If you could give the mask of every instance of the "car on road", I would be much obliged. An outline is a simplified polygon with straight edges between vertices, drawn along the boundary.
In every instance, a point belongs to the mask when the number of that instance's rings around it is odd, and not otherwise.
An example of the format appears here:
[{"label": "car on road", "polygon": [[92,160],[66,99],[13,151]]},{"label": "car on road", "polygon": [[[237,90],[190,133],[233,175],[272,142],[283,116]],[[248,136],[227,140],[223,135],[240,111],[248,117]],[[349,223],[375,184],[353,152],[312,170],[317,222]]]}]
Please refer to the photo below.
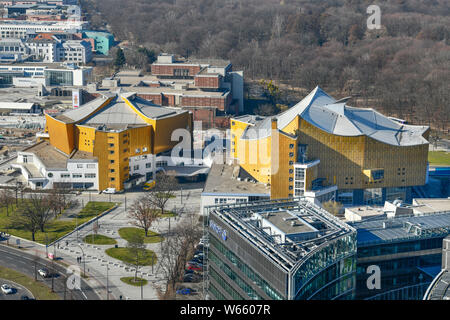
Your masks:
[{"label": "car on road", "polygon": [[48,269],[44,268],[40,269],[39,268],[38,272],[41,276],[45,278],[49,277],[50,273]]},{"label": "car on road", "polygon": [[143,189],[146,191],[150,190],[156,185],[156,181],[150,181],[152,182],[148,182],[144,184]]},{"label": "car on road", "polygon": [[13,291],[12,287],[7,284],[3,284],[1,287],[2,292],[5,294],[12,294],[13,292]]},{"label": "car on road", "polygon": [[108,188],[102,191],[104,192],[101,193],[108,194],[115,194],[116,192],[116,188]]},{"label": "car on road", "polygon": [[203,263],[196,261],[191,261],[193,260],[189,261],[188,260],[187,265],[194,265],[202,267],[203,265]]}]

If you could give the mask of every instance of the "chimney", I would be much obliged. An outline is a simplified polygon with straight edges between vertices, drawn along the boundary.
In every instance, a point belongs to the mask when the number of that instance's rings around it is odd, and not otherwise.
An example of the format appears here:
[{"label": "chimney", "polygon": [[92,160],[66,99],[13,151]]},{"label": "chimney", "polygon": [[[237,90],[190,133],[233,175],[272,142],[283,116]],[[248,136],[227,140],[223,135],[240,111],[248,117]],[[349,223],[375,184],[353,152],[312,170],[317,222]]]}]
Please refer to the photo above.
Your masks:
[{"label": "chimney", "polygon": [[273,130],[277,130],[277,118],[275,117],[274,116],[271,120],[271,129]]}]

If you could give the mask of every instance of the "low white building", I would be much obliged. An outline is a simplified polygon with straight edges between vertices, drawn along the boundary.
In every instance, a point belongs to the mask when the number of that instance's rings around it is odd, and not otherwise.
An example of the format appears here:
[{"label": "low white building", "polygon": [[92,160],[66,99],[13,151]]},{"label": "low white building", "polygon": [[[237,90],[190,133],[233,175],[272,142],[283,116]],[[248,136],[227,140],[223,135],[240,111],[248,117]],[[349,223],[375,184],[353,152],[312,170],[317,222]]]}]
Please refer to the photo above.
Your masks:
[{"label": "low white building", "polygon": [[98,190],[98,163],[97,159],[84,152],[79,151],[69,156],[62,153],[45,141],[43,141],[31,147],[19,152],[16,161],[10,165],[20,171],[27,182],[27,186],[34,190],[39,189],[65,188],[72,189],[85,189]]},{"label": "low white building", "polygon": [[62,43],[59,49],[59,61],[64,61],[68,63],[81,64],[86,64],[92,60],[92,46],[90,42],[82,40],[69,40]]}]

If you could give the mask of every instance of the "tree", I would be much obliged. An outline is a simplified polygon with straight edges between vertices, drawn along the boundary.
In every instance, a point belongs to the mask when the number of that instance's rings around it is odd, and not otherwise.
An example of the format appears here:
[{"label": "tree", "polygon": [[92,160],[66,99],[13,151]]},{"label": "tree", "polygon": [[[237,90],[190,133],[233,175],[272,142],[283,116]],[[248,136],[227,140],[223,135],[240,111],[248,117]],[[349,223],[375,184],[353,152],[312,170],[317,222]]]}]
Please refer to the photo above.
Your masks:
[{"label": "tree", "polygon": [[137,274],[138,270],[143,264],[143,262],[146,256],[146,251],[144,241],[144,239],[142,235],[138,233],[133,233],[130,237],[128,241],[127,247],[129,250],[130,254],[132,258],[132,262],[130,262],[126,263],[134,268],[135,268],[135,278],[134,280],[136,283],[137,279]]},{"label": "tree", "polygon": [[0,205],[6,207],[6,212],[8,217],[9,215],[9,206],[13,204],[15,200],[14,201],[14,196],[12,191],[8,189],[4,189],[0,191]]},{"label": "tree", "polygon": [[193,252],[196,244],[201,235],[202,230],[199,223],[194,224],[194,223],[187,221],[182,224],[180,224],[172,231],[172,236],[167,238],[161,245],[161,251],[158,268],[165,276],[167,280],[166,287],[166,292],[174,292],[175,290],[176,283],[181,280],[184,273],[186,263]]},{"label": "tree", "polygon": [[35,242],[35,234],[39,229],[41,232],[45,232],[45,227],[50,220],[54,218],[54,214],[52,209],[51,200],[51,196],[46,195],[38,193],[31,193],[28,198],[22,201],[17,208],[15,217],[16,223],[32,233],[32,238]]},{"label": "tree", "polygon": [[175,196],[174,188],[177,183],[176,178],[172,176],[167,175],[161,172],[156,174],[156,180],[157,182],[155,187],[148,192],[147,197],[148,201],[155,206],[161,210],[161,215],[164,215],[164,210],[166,206],[168,201]]},{"label": "tree", "polygon": [[336,216],[340,214],[343,207],[344,206],[340,203],[332,200],[329,200],[329,201],[322,203],[322,207],[327,211],[333,215]]},{"label": "tree", "polygon": [[129,209],[128,217],[132,219],[132,223],[136,226],[144,229],[146,238],[148,235],[148,231],[152,225],[154,221],[158,219],[159,213],[158,209],[154,203],[150,201],[146,196],[136,199],[133,203]]},{"label": "tree", "polygon": [[126,63],[126,59],[123,51],[122,48],[119,47],[116,52],[115,61],[114,59],[114,64],[117,70],[118,70]]}]

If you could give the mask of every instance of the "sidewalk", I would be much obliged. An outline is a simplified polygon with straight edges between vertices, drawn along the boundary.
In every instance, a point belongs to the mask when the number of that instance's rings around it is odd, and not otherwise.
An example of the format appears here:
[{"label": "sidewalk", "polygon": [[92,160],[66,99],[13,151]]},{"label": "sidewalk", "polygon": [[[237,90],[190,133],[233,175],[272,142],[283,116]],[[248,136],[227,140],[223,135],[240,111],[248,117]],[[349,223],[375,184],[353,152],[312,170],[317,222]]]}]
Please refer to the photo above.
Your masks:
[{"label": "sidewalk", "polygon": [[[87,281],[96,291],[102,299],[106,299],[106,287],[108,282],[110,293],[110,299],[121,299],[141,300],[141,288],[123,283],[119,278],[134,276],[134,270],[122,262],[107,255],[104,251],[109,248],[114,247],[113,245],[91,245],[83,242],[84,237],[92,233],[92,224],[88,224],[47,248],[47,252],[44,245],[22,240],[20,246],[28,250],[37,252],[41,257],[46,257],[47,253],[52,253],[66,264],[78,266],[83,273],[84,268],[89,277]],[[98,220],[99,228],[97,233],[115,239],[120,247],[126,247],[127,241],[119,237],[118,230],[124,227],[134,227],[125,210],[125,203],[123,202],[117,208]],[[158,298],[155,286],[165,287],[165,279],[161,273],[157,274],[159,262],[152,267],[150,266],[141,267],[138,272],[138,276],[148,280],[148,284],[142,287],[143,299],[148,300],[157,300]],[[201,190],[185,190],[183,194],[183,200],[180,199],[180,191],[176,192],[176,198],[169,200],[166,210],[177,210],[181,208],[198,213],[200,208],[200,196]],[[171,230],[181,222],[189,218],[188,214],[182,214],[181,217],[159,219],[150,229],[161,234],[166,234],[169,230],[169,220]],[[159,258],[160,255],[161,243],[156,243],[146,244],[147,249],[154,251]],[[90,195],[92,201],[104,201],[104,195]],[[127,195],[127,206],[129,207],[138,194]],[[112,201],[121,201],[125,195],[113,195]],[[85,263],[77,264],[77,257],[82,257],[84,252]],[[9,244],[15,244],[17,238],[11,235]],[[88,197],[84,194],[80,196],[85,199]]]}]

